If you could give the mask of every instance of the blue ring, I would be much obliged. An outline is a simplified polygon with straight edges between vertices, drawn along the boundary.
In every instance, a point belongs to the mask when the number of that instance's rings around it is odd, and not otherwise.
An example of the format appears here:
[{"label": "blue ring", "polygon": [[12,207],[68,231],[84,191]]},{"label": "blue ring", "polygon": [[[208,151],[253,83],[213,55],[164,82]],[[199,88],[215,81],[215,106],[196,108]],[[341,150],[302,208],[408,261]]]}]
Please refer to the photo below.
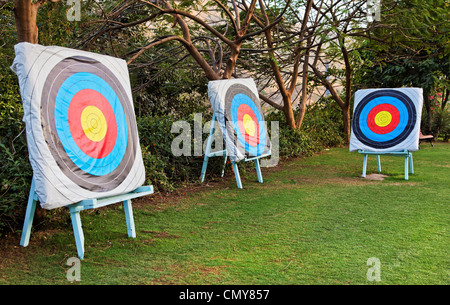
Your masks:
[{"label": "blue ring", "polygon": [[[55,101],[55,123],[58,136],[61,141],[65,151],[74,164],[87,173],[98,176],[102,176],[111,173],[120,163],[124,157],[128,139],[128,133],[125,112],[116,94],[109,84],[97,75],[86,72],[80,72],[72,75],[65,80],[58,91]],[[117,136],[115,145],[109,155],[99,159],[88,156],[78,147],[70,133],[68,118],[68,112],[70,103],[75,94],[84,89],[91,89],[96,91],[103,95],[108,101],[111,106],[116,117],[117,127]]]},{"label": "blue ring", "polygon": [[[233,98],[231,103],[230,110],[233,126],[238,139],[241,144],[247,152],[254,156],[259,156],[264,152],[266,139],[265,140],[265,135],[266,135],[264,122],[260,113],[258,109],[252,99],[246,95],[242,93],[237,93]],[[241,104],[245,104],[249,106],[254,113],[258,121],[259,131],[259,142],[257,146],[252,146],[246,141],[241,133],[238,125],[237,116],[237,110]]]},{"label": "blue ring", "polygon": [[[408,121],[408,111],[405,105],[398,99],[394,97],[388,96],[382,96],[373,99],[367,103],[361,112],[359,119],[359,125],[361,130],[365,136],[369,139],[373,141],[379,142],[383,142],[391,140],[397,137],[403,132],[407,125]],[[384,134],[378,134],[373,132],[368,126],[367,118],[369,113],[372,109],[381,104],[389,104],[393,106],[398,110],[400,117],[399,122],[395,129],[388,133]]]}]

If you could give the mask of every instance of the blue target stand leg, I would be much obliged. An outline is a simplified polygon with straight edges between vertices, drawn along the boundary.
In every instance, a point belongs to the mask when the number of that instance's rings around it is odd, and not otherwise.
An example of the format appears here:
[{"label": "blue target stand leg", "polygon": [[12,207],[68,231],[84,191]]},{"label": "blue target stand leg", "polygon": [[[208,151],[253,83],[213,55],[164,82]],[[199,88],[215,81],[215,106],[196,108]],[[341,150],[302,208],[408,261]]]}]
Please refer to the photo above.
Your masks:
[{"label": "blue target stand leg", "polygon": [[[81,221],[80,213],[82,210],[100,208],[114,203],[123,202],[127,227],[127,233],[130,238],[135,238],[136,234],[132,207],[131,203],[131,199],[153,194],[153,186],[142,186],[129,193],[108,197],[84,200],[74,204],[68,205],[70,212],[78,257],[83,260],[85,251],[84,244],[84,236]],[[35,189],[34,178],[32,181],[26,212],[20,245],[24,247],[28,246],[30,237],[32,224],[38,199]]]},{"label": "blue target stand leg", "polygon": [[34,179],[32,179],[29,196],[26,211],[22,233],[20,242],[20,246],[27,247],[29,242],[31,231],[32,223],[34,218],[35,212],[36,207],[38,199],[36,192],[35,193]]},{"label": "blue target stand leg", "polygon": [[[221,175],[223,178],[224,174],[225,168],[228,155],[226,149],[214,152],[211,152],[211,147],[214,134],[215,130],[215,122],[216,124],[215,114],[213,113],[212,121],[211,125],[205,153],[201,172],[200,181],[204,183],[208,161],[210,157],[220,156],[224,156],[224,161]],[[267,154],[256,157],[242,160],[244,162],[254,160],[258,179],[258,183],[263,183],[263,180],[259,160],[259,158],[270,156],[270,154]],[[232,161],[233,170],[234,170],[237,187],[241,189],[242,185],[241,179],[238,167],[238,163]]]},{"label": "blue target stand leg", "polygon": [[412,175],[414,173],[413,158],[412,153],[407,150],[400,151],[394,152],[373,152],[361,150],[358,150],[358,153],[363,154],[364,156],[362,176],[364,179],[366,176],[368,155],[376,155],[377,161],[377,168],[378,172],[381,172],[381,164],[380,155],[387,155],[400,156],[405,158],[404,169],[405,180],[409,180],[409,171]]}]

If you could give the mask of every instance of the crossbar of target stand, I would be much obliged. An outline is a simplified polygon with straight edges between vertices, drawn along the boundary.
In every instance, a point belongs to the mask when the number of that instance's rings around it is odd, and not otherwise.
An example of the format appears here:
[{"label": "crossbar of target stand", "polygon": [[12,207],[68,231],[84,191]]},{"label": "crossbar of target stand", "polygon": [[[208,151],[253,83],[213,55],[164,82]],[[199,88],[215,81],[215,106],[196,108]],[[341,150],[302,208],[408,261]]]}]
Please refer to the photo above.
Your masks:
[{"label": "crossbar of target stand", "polygon": [[[131,199],[148,195],[153,193],[153,185],[139,187],[133,191],[125,194],[107,197],[84,200],[67,206],[70,211],[71,218],[78,257],[83,260],[84,256],[84,236],[81,221],[80,213],[82,210],[91,209],[102,207],[110,204],[117,203],[122,201],[124,205],[125,216],[128,236],[132,239],[136,237],[135,227]],[[35,190],[35,183],[33,177],[31,185],[24,222],[20,243],[20,246],[27,247],[29,243],[34,216],[37,203],[39,200]]]}]

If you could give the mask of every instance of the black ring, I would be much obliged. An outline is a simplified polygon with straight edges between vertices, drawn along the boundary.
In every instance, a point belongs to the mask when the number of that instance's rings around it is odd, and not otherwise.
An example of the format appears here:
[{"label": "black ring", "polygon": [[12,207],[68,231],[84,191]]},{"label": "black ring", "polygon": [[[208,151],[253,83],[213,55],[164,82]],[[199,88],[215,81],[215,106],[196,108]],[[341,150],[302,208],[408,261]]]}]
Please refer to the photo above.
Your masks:
[{"label": "black ring", "polygon": [[[137,127],[134,118],[134,111],[126,91],[112,71],[101,63],[94,59],[82,56],[75,56],[66,58],[61,61],[51,70],[46,79],[43,88],[48,88],[48,90],[43,90],[41,102],[41,115],[43,134],[50,151],[61,171],[72,181],[79,186],[87,190],[97,192],[106,192],[114,189],[124,181],[133,166],[137,149]],[[117,167],[111,172],[105,175],[97,176],[88,173],[79,168],[71,159],[67,154],[58,136],[54,118],[55,100],[59,89],[66,79],[72,75],[79,72],[88,72],[97,75],[110,85],[116,94],[124,110],[125,114],[128,133],[127,145],[123,159]]]}]

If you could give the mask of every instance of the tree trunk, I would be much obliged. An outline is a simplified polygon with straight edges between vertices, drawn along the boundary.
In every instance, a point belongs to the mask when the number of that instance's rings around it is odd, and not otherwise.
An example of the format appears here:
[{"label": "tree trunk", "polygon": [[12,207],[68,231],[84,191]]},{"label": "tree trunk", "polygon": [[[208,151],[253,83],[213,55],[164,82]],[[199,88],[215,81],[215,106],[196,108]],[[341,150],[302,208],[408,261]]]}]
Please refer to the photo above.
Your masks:
[{"label": "tree trunk", "polygon": [[343,106],[345,107],[340,108],[342,109],[343,122],[344,126],[344,133],[346,134],[347,138],[347,143],[351,142],[350,141],[351,129],[350,110],[350,106],[351,105],[347,104]]},{"label": "tree trunk", "polygon": [[302,86],[302,95],[301,100],[299,106],[299,110],[296,123],[296,128],[300,130],[306,110],[307,94],[308,71],[309,63],[309,49],[306,49],[306,52],[304,61],[303,65]]},{"label": "tree trunk", "polygon": [[450,89],[444,89],[444,92],[442,93],[441,108],[443,110],[444,110],[446,105],[449,98],[450,93]]},{"label": "tree trunk", "polygon": [[323,73],[319,71],[314,64],[312,67],[314,74],[319,78],[321,83],[328,89],[334,101],[338,104],[341,109],[344,128],[344,133],[346,134],[347,142],[351,141],[350,140],[351,129],[350,125],[350,106],[351,92],[346,92],[346,98],[344,102],[341,98],[332,84],[325,77]]},{"label": "tree trunk", "polygon": [[232,73],[235,68],[239,54],[241,45],[241,43],[235,43],[231,45],[230,44],[231,52],[229,59],[227,61],[226,67],[224,72],[223,79],[230,79],[232,75]]},{"label": "tree trunk", "polygon": [[290,96],[288,101],[284,101],[284,104],[283,111],[285,115],[286,121],[291,130],[296,128],[296,123],[292,107],[290,100]]},{"label": "tree trunk", "polygon": [[343,119],[344,127],[344,131],[347,137],[347,143],[349,143],[351,130],[350,127],[350,107],[351,97],[352,77],[351,79],[353,69],[352,69],[347,48],[345,46],[345,42],[344,38],[339,39],[341,46],[341,51],[344,59],[345,67],[346,80],[345,87],[345,91],[346,97],[344,105],[342,105]]},{"label": "tree trunk", "polygon": [[[285,83],[283,79],[275,58],[275,54],[273,50],[269,50],[269,62],[271,67],[282,98],[283,102],[282,110],[285,115],[286,121],[288,125],[291,129],[296,129],[296,123],[292,107],[291,101],[292,94],[286,87]],[[265,30],[265,34],[267,42],[267,46],[272,49],[274,47],[271,34],[271,29]],[[290,84],[295,87],[295,83]]]},{"label": "tree trunk", "polygon": [[38,8],[42,5],[42,2],[38,2],[34,3],[30,0],[15,0],[15,4],[14,13],[16,24],[18,38],[18,42],[27,42],[37,44],[38,42],[38,28],[36,24],[36,20],[37,12]]},{"label": "tree trunk", "polygon": [[206,77],[210,80],[216,80],[220,79],[219,75],[214,71],[210,65],[206,62],[197,49],[192,43],[186,43],[185,46],[191,55],[205,73]]}]

